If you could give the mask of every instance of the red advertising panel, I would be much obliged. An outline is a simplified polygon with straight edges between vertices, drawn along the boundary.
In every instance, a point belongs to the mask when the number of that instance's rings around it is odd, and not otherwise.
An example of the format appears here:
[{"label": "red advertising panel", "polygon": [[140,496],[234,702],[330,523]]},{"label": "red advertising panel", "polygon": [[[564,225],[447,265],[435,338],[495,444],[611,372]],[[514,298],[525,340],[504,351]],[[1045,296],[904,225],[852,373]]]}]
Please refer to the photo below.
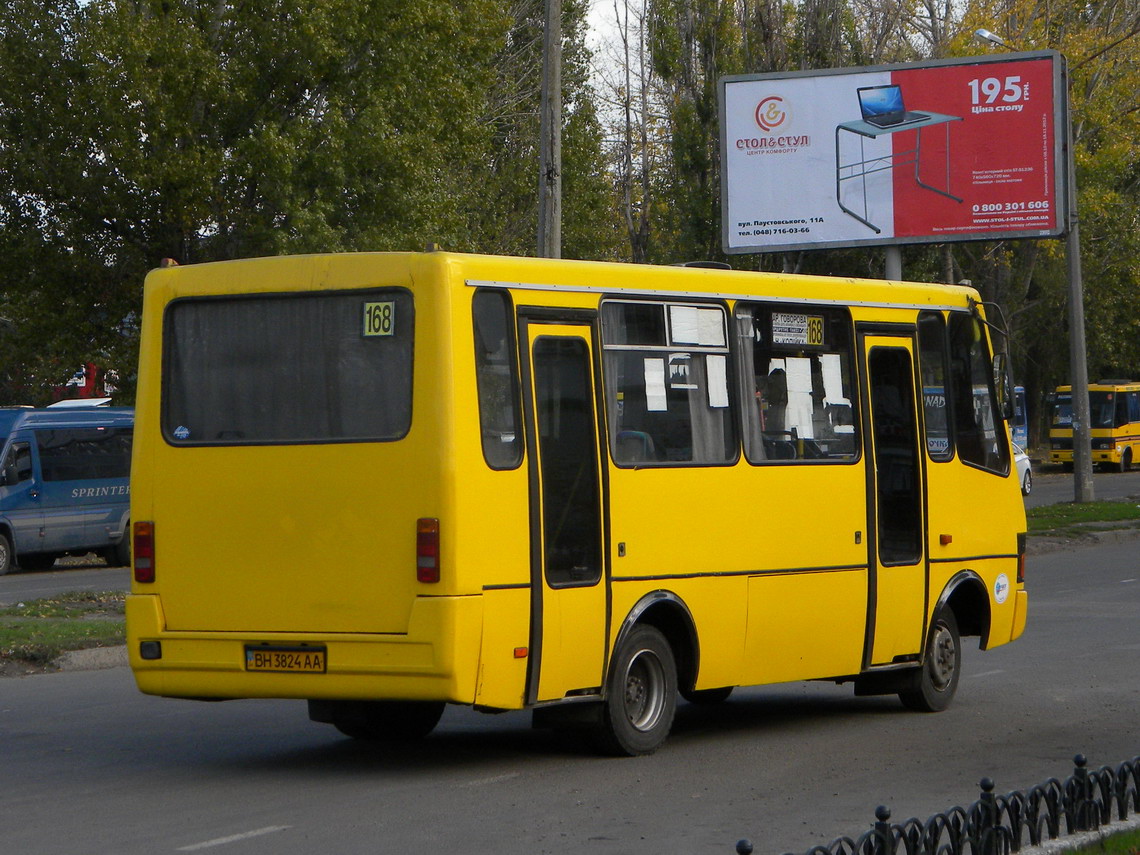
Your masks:
[{"label": "red advertising panel", "polygon": [[1012,237],[1057,237],[1066,229],[1063,99],[1059,53],[1048,52],[849,70],[724,78],[721,83],[724,248],[727,253],[771,251],[812,247],[959,241]]}]

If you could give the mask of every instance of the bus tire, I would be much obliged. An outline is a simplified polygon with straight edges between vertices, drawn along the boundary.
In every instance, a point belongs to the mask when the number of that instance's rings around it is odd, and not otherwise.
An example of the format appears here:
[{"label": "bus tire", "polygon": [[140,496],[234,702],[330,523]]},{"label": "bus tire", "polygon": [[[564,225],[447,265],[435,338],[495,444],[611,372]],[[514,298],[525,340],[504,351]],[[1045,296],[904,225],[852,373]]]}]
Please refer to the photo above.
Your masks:
[{"label": "bus tire", "polygon": [[931,626],[923,663],[917,679],[917,688],[909,689],[899,693],[900,701],[909,709],[922,712],[939,712],[946,709],[952,701],[959,681],[962,663],[960,634],[954,612],[948,608],[942,608],[936,614]]},{"label": "bus tire", "polygon": [[671,647],[663,634],[653,626],[641,624],[631,630],[617,648],[611,664],[601,722],[597,730],[599,744],[604,751],[620,756],[632,756],[652,753],[664,742],[670,731],[676,708],[677,676],[675,660]]},{"label": "bus tire", "polygon": [[439,722],[445,707],[444,702],[422,701],[353,701],[338,703],[332,715],[332,724],[343,734],[358,740],[373,741],[401,741],[421,739],[429,734]]},{"label": "bus tire", "polygon": [[1132,455],[1131,448],[1126,448],[1122,454],[1119,466],[1119,472],[1124,473],[1130,471],[1132,462]]},{"label": "bus tire", "polygon": [[693,689],[681,689],[681,697],[691,704],[704,705],[715,705],[725,702],[731,695],[734,687],[723,687],[699,690]]},{"label": "bus tire", "polygon": [[0,576],[8,574],[13,568],[11,544],[6,534],[0,532]]}]

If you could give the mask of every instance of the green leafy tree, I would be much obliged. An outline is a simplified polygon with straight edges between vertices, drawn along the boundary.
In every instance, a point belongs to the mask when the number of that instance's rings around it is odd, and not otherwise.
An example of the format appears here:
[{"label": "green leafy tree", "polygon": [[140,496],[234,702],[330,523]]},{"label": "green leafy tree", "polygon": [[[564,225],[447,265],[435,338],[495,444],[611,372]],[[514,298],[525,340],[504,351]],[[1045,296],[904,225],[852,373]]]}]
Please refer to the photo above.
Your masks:
[{"label": "green leafy tree", "polygon": [[[536,186],[537,80],[524,65],[540,56],[524,44],[521,75],[504,83],[500,63],[520,44],[512,41],[535,2],[511,9],[505,0],[327,0],[318,4],[293,0],[89,0],[10,0],[0,11],[0,244],[7,262],[0,271],[0,341],[7,401],[44,402],[50,385],[67,378],[83,360],[118,369],[125,401],[130,399],[142,279],[165,256],[187,263],[271,254],[351,250],[419,250],[430,241],[454,250],[533,252],[533,200]],[[609,194],[583,71],[568,74],[568,185],[578,194],[568,209],[571,251],[588,257],[611,242],[613,229],[598,221]],[[579,27],[569,29],[571,68],[585,67]],[[528,220],[527,239],[515,227],[515,214]],[[570,17],[581,17],[582,3],[568,3]]]}]

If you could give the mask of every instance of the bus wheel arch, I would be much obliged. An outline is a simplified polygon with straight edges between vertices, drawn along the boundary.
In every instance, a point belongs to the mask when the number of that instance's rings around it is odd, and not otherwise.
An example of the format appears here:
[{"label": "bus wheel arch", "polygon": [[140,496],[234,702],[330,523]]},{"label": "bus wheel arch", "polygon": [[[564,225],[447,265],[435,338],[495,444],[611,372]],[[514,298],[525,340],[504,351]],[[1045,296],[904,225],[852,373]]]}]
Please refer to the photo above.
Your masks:
[{"label": "bus wheel arch", "polygon": [[624,621],[615,643],[605,682],[601,718],[596,731],[597,743],[607,753],[631,756],[653,753],[664,742],[670,731],[675,713],[679,683],[691,686],[697,663],[696,640],[691,615],[682,601],[670,592],[658,591],[646,596],[634,607]]},{"label": "bus wheel arch", "polygon": [[946,608],[953,612],[961,636],[975,636],[979,638],[979,648],[985,649],[990,627],[990,603],[985,584],[977,574],[972,571],[964,570],[955,575],[946,585],[934,611],[935,616]]},{"label": "bus wheel arch", "polygon": [[625,636],[639,624],[645,624],[655,627],[665,638],[672,649],[676,664],[678,688],[683,694],[691,691],[699,671],[699,644],[693,617],[688,607],[680,597],[669,591],[657,590],[643,596],[628,613],[619,631],[614,647],[615,652],[620,646]]}]

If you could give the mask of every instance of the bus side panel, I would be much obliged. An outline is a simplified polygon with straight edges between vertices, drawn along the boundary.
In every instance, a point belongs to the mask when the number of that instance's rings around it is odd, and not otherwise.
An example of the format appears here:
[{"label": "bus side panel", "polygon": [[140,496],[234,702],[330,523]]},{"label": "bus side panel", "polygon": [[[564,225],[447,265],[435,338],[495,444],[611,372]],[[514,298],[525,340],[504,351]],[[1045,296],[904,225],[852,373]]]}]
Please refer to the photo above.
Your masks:
[{"label": "bus side panel", "polygon": [[[1017,603],[1022,603],[1021,620],[1024,624],[1025,588],[1017,583],[1017,533],[1026,531],[1024,508],[1015,473],[1003,476],[965,465],[957,457],[945,463],[928,462],[929,502],[929,548],[931,564],[928,616],[932,617],[950,580],[963,571],[977,574],[986,590],[989,613],[989,634],[980,641],[987,648],[1006,643],[1017,637]],[[985,508],[985,523],[979,524],[977,508]]]},{"label": "bus side panel", "polygon": [[[634,586],[643,593],[662,587],[684,596],[696,620],[701,662],[697,687],[742,685],[765,680],[766,669],[784,661],[786,680],[857,673],[863,652],[867,611],[865,476],[863,464],[751,465],[742,460],[737,466],[629,470],[611,468],[613,562],[615,583],[614,632],[636,597],[626,591]],[[746,585],[707,578],[734,573],[743,578],[760,573],[780,574],[783,583]],[[834,593],[824,580],[839,580],[842,596]],[[843,613],[838,625],[831,612],[837,609]],[[695,576],[691,583],[670,576]],[[620,579],[633,577],[638,583],[621,584]],[[617,552],[617,544],[625,544],[624,558]],[[737,620],[747,603],[745,623]],[[845,501],[823,501],[841,495]]]},{"label": "bus side panel", "polygon": [[[752,684],[781,682],[859,673],[863,647],[850,642],[862,638],[865,629],[868,578],[866,569],[850,571],[771,575],[751,578],[748,585],[749,628],[745,649],[743,682]],[[835,639],[844,639],[847,643],[837,644]]]},{"label": "bus side panel", "polygon": [[475,703],[482,706],[503,709],[521,709],[524,705],[530,623],[530,591],[524,587],[502,590],[490,590],[483,593],[484,613],[483,634],[479,659],[479,672]]}]

